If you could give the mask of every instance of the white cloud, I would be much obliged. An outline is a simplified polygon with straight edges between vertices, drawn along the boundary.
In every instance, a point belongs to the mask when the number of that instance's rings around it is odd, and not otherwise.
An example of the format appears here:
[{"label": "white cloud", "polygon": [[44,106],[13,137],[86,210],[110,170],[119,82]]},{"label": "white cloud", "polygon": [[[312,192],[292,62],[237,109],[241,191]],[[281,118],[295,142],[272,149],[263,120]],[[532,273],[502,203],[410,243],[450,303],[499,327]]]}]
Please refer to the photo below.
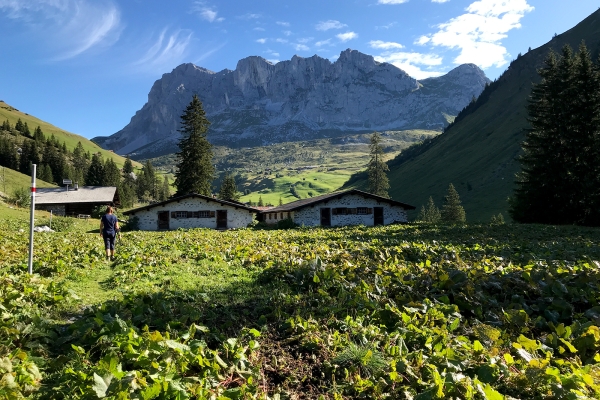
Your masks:
[{"label": "white cloud", "polygon": [[209,22],[220,22],[225,19],[221,17],[217,17],[218,13],[214,8],[207,6],[205,1],[195,1],[193,6],[192,11],[196,13],[203,19]]},{"label": "white cloud", "polygon": [[316,42],[315,45],[315,46],[320,47],[328,45],[331,45],[331,39],[327,39],[325,40]]},{"label": "white cloud", "polygon": [[374,41],[370,41],[369,43],[370,47],[377,49],[387,50],[394,49],[399,49],[404,48],[404,46],[398,43],[394,42],[384,42],[380,40],[376,40]]},{"label": "white cloud", "polygon": [[46,46],[54,53],[53,60],[63,60],[73,58],[83,53],[102,46],[109,46],[117,42],[122,30],[120,18],[120,11],[112,1],[62,0],[34,0],[28,1],[6,0],[0,0],[0,11],[5,11],[9,18],[21,21],[28,26],[40,42],[45,42]]},{"label": "white cloud", "polygon": [[295,44],[295,47],[296,51],[309,51],[310,49],[309,47],[304,44],[298,43],[300,44]]},{"label": "white cloud", "polygon": [[392,22],[386,25],[378,26],[375,27],[376,30],[383,29],[389,29],[394,26],[397,25],[397,22]]},{"label": "white cloud", "polygon": [[280,43],[284,44],[288,43],[288,40],[280,38],[278,38],[274,40],[278,43]]},{"label": "white cloud", "polygon": [[252,29],[255,31],[265,31],[265,29],[261,27],[256,27]]},{"label": "white cloud", "polygon": [[378,4],[400,4],[408,2],[410,0],[378,0]]},{"label": "white cloud", "polygon": [[332,29],[340,29],[346,27],[347,25],[340,22],[341,21],[333,20],[329,20],[327,21],[323,21],[319,22],[316,26],[316,30],[325,31]]},{"label": "white cloud", "polygon": [[277,21],[276,24],[281,26],[288,27],[290,26],[290,23],[289,22],[281,21]]},{"label": "white cloud", "polygon": [[449,1],[451,0],[432,0],[433,3],[444,3]]},{"label": "white cloud", "polygon": [[336,35],[337,38],[343,42],[345,42],[354,39],[358,37],[358,34],[354,32],[348,32],[344,33]]},{"label": "white cloud", "polygon": [[283,30],[283,34],[286,36],[288,36],[292,35],[292,32],[288,30],[284,31]]},{"label": "white cloud", "polygon": [[154,43],[146,52],[141,59],[136,62],[135,65],[151,66],[155,69],[162,69],[163,71],[167,68],[182,63],[187,53],[187,49],[192,37],[192,32],[185,30],[179,30],[167,35],[167,29],[163,29]]},{"label": "white cloud", "polygon": [[445,72],[436,71],[434,67],[442,66],[443,58],[435,54],[425,54],[413,52],[386,52],[379,56],[374,57],[376,61],[390,63],[403,70],[412,77],[418,79],[424,79],[430,77],[443,75]]},{"label": "white cloud", "polygon": [[272,64],[276,64],[280,62],[280,60],[278,59],[268,59],[266,60]]},{"label": "white cloud", "polygon": [[300,38],[296,40],[300,43],[308,43],[314,40],[314,38],[312,37],[308,37],[306,38]]},{"label": "white cloud", "polygon": [[262,17],[262,15],[257,13],[247,13],[236,17],[239,19],[246,20],[258,19]]},{"label": "white cloud", "polygon": [[466,13],[437,26],[439,30],[434,33],[420,37],[415,44],[437,46],[460,50],[460,54],[454,59],[454,64],[474,63],[485,69],[491,67],[501,67],[507,63],[508,52],[501,42],[510,30],[521,28],[520,21],[527,12],[531,12],[534,8],[528,4],[526,0],[480,0],[474,2],[466,8]]},{"label": "white cloud", "polygon": [[265,38],[260,38],[256,40],[257,43],[261,43],[262,44],[266,43],[267,39]]}]

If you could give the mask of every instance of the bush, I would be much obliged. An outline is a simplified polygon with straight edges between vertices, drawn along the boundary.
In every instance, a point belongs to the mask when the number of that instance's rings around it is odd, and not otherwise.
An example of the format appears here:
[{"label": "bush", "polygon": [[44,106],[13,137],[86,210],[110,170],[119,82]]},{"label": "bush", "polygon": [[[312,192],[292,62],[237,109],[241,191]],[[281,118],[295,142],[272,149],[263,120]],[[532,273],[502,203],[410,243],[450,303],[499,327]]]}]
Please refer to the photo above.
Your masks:
[{"label": "bush", "polygon": [[18,207],[26,207],[30,205],[30,193],[28,189],[24,187],[21,187],[14,190],[11,196],[9,197],[8,202]]},{"label": "bush", "polygon": [[291,218],[288,218],[278,221],[277,226],[278,229],[291,229],[296,227],[299,226],[295,223],[293,221]]},{"label": "bush", "polygon": [[139,219],[137,216],[133,216],[128,219],[123,225],[120,225],[121,229],[121,231],[132,231],[139,230]]},{"label": "bush", "polygon": [[57,232],[67,232],[72,231],[75,225],[75,219],[70,217],[53,216],[52,221],[50,226],[50,219],[45,219],[39,224],[49,226],[53,230]]}]

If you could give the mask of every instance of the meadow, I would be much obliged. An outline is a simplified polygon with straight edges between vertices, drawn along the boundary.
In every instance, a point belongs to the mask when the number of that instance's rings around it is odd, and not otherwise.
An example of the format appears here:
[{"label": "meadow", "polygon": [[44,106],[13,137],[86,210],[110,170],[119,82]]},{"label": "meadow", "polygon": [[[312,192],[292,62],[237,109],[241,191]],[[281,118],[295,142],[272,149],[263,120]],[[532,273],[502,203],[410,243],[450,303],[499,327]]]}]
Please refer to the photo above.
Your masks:
[{"label": "meadow", "polygon": [[435,399],[583,399],[600,397],[600,230],[590,228],[508,225],[430,226],[421,224],[368,228],[266,230],[138,232],[124,232],[117,245],[117,259],[106,262],[98,235],[86,225],[69,226],[70,232],[35,233],[34,276],[26,275],[28,236],[25,219],[9,218],[0,221],[0,398],[79,399],[378,399],[382,398]]}]

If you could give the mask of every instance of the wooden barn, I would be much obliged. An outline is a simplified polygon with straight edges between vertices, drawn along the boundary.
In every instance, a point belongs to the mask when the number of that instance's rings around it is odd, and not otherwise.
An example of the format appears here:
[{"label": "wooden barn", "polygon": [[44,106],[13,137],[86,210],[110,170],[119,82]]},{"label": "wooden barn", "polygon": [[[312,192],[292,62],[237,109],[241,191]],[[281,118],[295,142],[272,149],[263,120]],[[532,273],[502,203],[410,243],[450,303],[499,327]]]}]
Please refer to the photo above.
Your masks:
[{"label": "wooden barn", "polygon": [[269,224],[276,224],[283,219],[292,219],[297,225],[312,226],[334,226],[363,225],[367,226],[386,225],[394,223],[407,223],[407,217],[406,210],[412,210],[416,208],[410,205],[355,189],[337,192],[300,200],[262,211],[259,220]]},{"label": "wooden barn", "polygon": [[90,186],[76,187],[70,188],[36,188],[36,209],[51,211],[56,215],[71,216],[84,216],[89,217],[92,213],[93,209],[98,206],[120,206],[120,201],[117,187]]},{"label": "wooden barn", "polygon": [[226,229],[246,227],[253,222],[258,210],[239,202],[228,200],[223,200],[197,194],[188,194],[157,203],[124,212],[123,214],[138,217],[138,226],[140,230],[169,230],[181,228],[199,228]]}]

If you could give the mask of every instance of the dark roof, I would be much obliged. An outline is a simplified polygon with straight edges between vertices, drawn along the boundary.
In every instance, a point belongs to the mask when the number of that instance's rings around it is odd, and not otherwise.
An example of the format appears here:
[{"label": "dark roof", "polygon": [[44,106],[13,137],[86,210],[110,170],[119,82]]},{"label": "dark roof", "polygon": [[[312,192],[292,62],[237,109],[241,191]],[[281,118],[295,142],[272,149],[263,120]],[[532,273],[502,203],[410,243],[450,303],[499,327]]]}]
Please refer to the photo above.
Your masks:
[{"label": "dark roof", "polygon": [[231,207],[243,209],[253,212],[260,212],[256,209],[248,206],[242,203],[236,201],[224,200],[198,194],[194,193],[188,194],[172,198],[165,201],[156,203],[130,210],[128,210],[122,214],[129,215],[134,214],[137,212],[145,210],[149,210],[152,208],[162,206],[174,202],[178,202],[185,199],[190,198],[199,198],[207,201],[211,201],[222,205],[226,205]]},{"label": "dark roof", "polygon": [[344,191],[331,193],[314,197],[299,200],[279,206],[263,211],[266,212],[294,211],[310,206],[336,198],[340,198],[350,194],[354,194],[377,200],[379,202],[384,202],[394,206],[399,206],[408,210],[414,210],[416,207],[400,202],[394,200],[358,190],[357,188]]},{"label": "dark roof", "polygon": [[40,205],[55,204],[90,203],[110,204],[108,203],[118,202],[117,187],[89,186],[83,186],[76,189],[70,188],[67,192],[67,188],[36,188],[35,202]]}]

